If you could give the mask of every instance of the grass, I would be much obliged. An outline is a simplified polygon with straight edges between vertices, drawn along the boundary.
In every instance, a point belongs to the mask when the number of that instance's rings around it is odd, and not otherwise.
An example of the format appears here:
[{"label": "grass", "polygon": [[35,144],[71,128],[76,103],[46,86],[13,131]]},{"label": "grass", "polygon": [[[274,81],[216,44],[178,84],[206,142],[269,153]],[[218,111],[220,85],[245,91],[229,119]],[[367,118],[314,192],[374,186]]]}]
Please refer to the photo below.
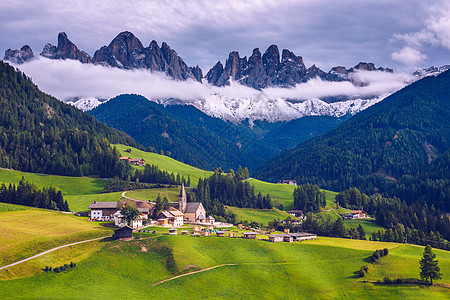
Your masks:
[{"label": "grass", "polygon": [[273,221],[274,219],[278,219],[282,220],[289,217],[294,218],[285,212],[281,211],[277,209],[260,209],[242,208],[232,207],[226,206],[226,210],[235,213],[237,222],[241,222],[246,221],[251,222],[253,221],[261,223],[267,227],[267,223]]},{"label": "grass", "polygon": [[[369,299],[378,298],[393,299],[410,298],[433,299],[448,299],[448,290],[443,288],[412,285],[382,286],[361,282],[354,274],[371,254],[374,250],[386,247],[390,248],[390,254],[369,270],[369,276],[377,279],[384,274],[396,274],[394,268],[401,265],[401,273],[406,277],[418,277],[418,262],[424,247],[376,242],[323,238],[313,241],[292,244],[214,237],[160,236],[151,238],[126,242],[113,241],[108,243],[88,258],[78,263],[75,269],[62,274],[42,273],[34,277],[17,280],[0,281],[0,298],[15,298],[19,289],[21,298],[65,298],[78,299],[111,297],[116,298],[152,298],[163,299],[167,298],[184,299],[202,298],[213,299],[227,298],[240,299],[293,299],[334,298]],[[152,284],[190,269],[196,270],[227,263],[235,264],[192,275],[186,276],[154,286]],[[450,252],[436,250],[444,275],[441,282],[450,283]],[[168,261],[170,248],[175,262],[174,268],[169,268]]]},{"label": "grass", "polygon": [[116,201],[121,199],[121,193],[101,193],[104,189],[106,184],[106,180],[86,177],[74,177],[29,173],[12,170],[0,169],[0,184],[4,183],[9,186],[9,183],[13,183],[17,184],[23,177],[40,188],[54,186],[62,192],[69,205],[69,208],[74,211],[82,211],[87,210],[91,202],[96,201]]},{"label": "grass", "polygon": [[0,203],[0,213],[3,212],[9,212],[13,211],[26,210],[31,208],[29,207],[18,205],[4,203]]},{"label": "grass", "polygon": [[[117,148],[120,152],[122,156],[128,156],[132,158],[143,158],[146,162],[148,164],[158,165],[161,170],[166,170],[170,172],[178,173],[183,176],[187,179],[189,174],[191,181],[191,185],[196,186],[198,182],[199,178],[206,178],[211,176],[214,172],[199,169],[180,162],[170,157],[154,153],[146,152],[134,148],[119,144],[112,145]],[[131,149],[131,152],[125,152],[126,149]],[[142,166],[137,168],[143,168]]]},{"label": "grass", "polygon": [[178,202],[179,198],[180,190],[179,186],[175,188],[162,188],[148,189],[128,191],[126,192],[126,196],[130,197],[131,198],[142,200],[146,200],[155,201],[159,194],[162,200],[165,196],[167,198],[169,202]]},{"label": "grass", "polygon": [[34,255],[49,249],[62,245],[70,243],[108,235],[112,234],[112,230],[95,222],[87,222],[86,218],[77,217],[53,211],[30,208],[26,210],[4,212],[0,212],[0,267]]}]

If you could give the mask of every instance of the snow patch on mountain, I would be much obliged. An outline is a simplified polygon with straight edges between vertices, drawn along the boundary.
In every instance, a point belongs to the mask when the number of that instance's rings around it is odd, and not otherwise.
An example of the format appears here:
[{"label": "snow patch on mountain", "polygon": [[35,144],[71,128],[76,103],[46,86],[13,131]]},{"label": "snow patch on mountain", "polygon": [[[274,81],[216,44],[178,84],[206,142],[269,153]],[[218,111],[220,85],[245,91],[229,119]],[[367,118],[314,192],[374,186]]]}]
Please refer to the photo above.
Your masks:
[{"label": "snow patch on mountain", "polygon": [[102,101],[98,99],[94,98],[83,98],[72,101],[65,102],[76,107],[81,110],[86,111],[92,110],[93,109],[103,103],[107,101],[108,100],[104,100]]}]

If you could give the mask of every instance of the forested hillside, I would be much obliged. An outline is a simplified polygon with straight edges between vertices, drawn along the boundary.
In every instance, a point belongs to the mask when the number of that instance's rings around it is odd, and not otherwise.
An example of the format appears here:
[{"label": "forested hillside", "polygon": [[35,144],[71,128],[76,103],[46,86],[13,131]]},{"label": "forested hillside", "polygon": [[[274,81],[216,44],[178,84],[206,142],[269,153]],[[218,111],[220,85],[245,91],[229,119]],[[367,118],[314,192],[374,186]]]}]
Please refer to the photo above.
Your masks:
[{"label": "forested hillside", "polygon": [[294,146],[300,142],[325,132],[341,124],[345,118],[322,117],[310,117],[288,122],[269,123],[265,121],[245,122],[236,124],[209,116],[192,106],[188,105],[169,105],[165,107],[138,95],[120,95],[90,111],[93,116],[112,127],[122,130],[147,147],[154,147],[158,152],[162,151],[174,158],[183,162],[200,168],[212,170],[218,167],[227,170],[231,168],[236,169],[239,165],[247,166],[252,170],[268,159],[281,151]]},{"label": "forested hillside", "polygon": [[286,178],[295,179],[301,183],[310,182],[325,188],[338,191],[351,187],[357,187],[366,193],[382,192],[391,196],[396,196],[410,203],[417,201],[429,203],[446,210],[450,209],[450,174],[449,170],[450,122],[450,72],[448,71],[436,77],[428,77],[408,86],[375,105],[360,113],[328,133],[300,144],[295,149],[282,153],[263,166],[258,173],[258,177],[266,180],[275,181]]},{"label": "forested hillside", "polygon": [[110,143],[120,143],[132,146],[139,146],[131,137],[126,134],[97,121],[93,117],[42,92],[32,83],[31,79],[4,62],[0,62],[0,166],[28,172],[78,176],[95,174],[104,177],[114,176],[121,173],[121,167],[118,158],[118,152],[110,148]]}]

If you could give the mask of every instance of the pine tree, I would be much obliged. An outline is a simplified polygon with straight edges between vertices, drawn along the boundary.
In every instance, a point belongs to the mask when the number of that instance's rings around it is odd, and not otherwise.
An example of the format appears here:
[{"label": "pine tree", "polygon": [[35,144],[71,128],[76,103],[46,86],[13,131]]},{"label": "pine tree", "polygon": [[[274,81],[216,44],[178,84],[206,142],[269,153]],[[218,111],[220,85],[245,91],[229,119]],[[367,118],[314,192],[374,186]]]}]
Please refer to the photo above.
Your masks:
[{"label": "pine tree", "polygon": [[431,280],[431,286],[433,283],[433,279],[438,280],[436,279],[441,279],[440,267],[438,265],[438,260],[435,259],[437,255],[432,252],[432,247],[429,245],[427,245],[424,250],[423,257],[420,261],[420,270],[421,268],[420,275],[421,279],[425,279],[426,281]]}]

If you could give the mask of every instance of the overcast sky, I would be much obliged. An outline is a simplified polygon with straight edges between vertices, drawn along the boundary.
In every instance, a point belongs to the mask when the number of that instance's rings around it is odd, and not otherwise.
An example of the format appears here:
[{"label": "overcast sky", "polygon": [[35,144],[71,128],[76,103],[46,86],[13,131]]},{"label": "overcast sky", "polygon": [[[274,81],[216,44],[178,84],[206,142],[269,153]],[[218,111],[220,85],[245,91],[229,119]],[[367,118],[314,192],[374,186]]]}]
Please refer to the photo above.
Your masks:
[{"label": "overcast sky", "polygon": [[351,0],[251,1],[235,0],[217,1],[146,1],[130,0],[126,1],[100,0],[55,1],[45,0],[12,0],[0,2],[0,49],[2,53],[9,48],[19,48],[25,44],[30,45],[36,55],[41,51],[46,42],[57,45],[57,32],[65,31],[72,42],[91,55],[102,46],[108,44],[119,32],[127,30],[133,32],[146,47],[154,38],[160,46],[164,40],[190,65],[200,65],[205,74],[218,60],[224,62],[230,51],[237,50],[242,56],[251,54],[252,49],[258,47],[263,52],[270,44],[277,44],[280,49],[286,48],[303,57],[307,67],[315,64],[326,71],[337,65],[351,67],[362,61],[374,62],[378,66],[386,66],[399,70],[412,70],[418,67],[439,66],[450,63],[450,0]]}]

